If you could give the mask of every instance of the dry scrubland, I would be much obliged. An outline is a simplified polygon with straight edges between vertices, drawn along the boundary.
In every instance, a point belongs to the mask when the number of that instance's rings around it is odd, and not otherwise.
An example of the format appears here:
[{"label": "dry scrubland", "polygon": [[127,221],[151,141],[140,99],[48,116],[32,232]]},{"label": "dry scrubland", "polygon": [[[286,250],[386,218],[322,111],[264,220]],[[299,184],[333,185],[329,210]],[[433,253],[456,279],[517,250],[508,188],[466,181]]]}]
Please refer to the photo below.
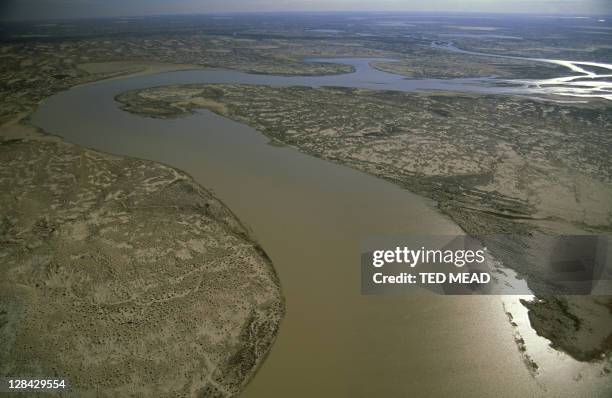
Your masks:
[{"label": "dry scrubland", "polygon": [[[607,103],[572,106],[508,96],[456,94],[421,94],[338,88],[315,89],[302,87],[280,88],[246,85],[191,85],[152,88],[120,95],[118,99],[128,111],[156,117],[173,117],[185,115],[195,108],[205,108],[251,125],[272,138],[323,158],[340,161],[435,197],[448,212],[465,212],[463,226],[471,233],[504,233],[533,227],[558,230],[561,226],[568,231],[608,231],[612,224],[612,166],[608,150],[612,145],[612,120]],[[489,221],[482,225],[477,220],[484,217]]]},{"label": "dry scrubland", "polygon": [[117,97],[127,111],[154,117],[179,117],[203,107],[255,127],[276,142],[294,146],[309,154],[354,167],[436,200],[440,209],[451,217],[468,233],[476,236],[502,234],[509,237],[488,238],[486,243],[496,257],[523,276],[541,300],[529,306],[533,325],[555,345],[581,360],[598,359],[612,348],[611,301],[606,297],[583,299],[550,296],[564,291],[550,281],[556,271],[542,267],[537,238],[546,234],[612,233],[612,163],[608,154],[612,144],[612,119],[608,104],[603,102],[579,105],[558,104],[509,96],[453,94],[422,94],[337,88],[271,87],[227,84],[160,87],[125,93]]},{"label": "dry scrubland", "polygon": [[11,140],[0,142],[0,262],[0,375],[65,376],[74,387],[69,396],[228,396],[236,394],[252,376],[266,354],[275,336],[283,311],[279,286],[270,261],[257,245],[249,240],[244,229],[227,208],[185,174],[170,167],[150,162],[106,155],[54,140]]},{"label": "dry scrubland", "polygon": [[[349,72],[351,66],[303,62],[305,56],[397,57],[399,63],[376,63],[374,67],[411,77],[554,77],[559,69],[527,62],[458,55],[426,47],[442,33],[463,33],[468,28],[429,24],[390,24],[384,15],[362,23],[317,16],[293,20],[237,18],[233,21],[156,19],[94,21],[11,26],[0,32],[0,328],[0,375],[54,375],[66,377],[78,388],[73,396],[155,396],[203,395],[210,396],[234,395],[248,381],[268,350],[283,311],[280,290],[268,259],[246,235],[236,218],[206,191],[181,172],[159,164],[101,154],[42,136],[26,125],[30,114],[46,97],[79,84],[131,74],[204,67],[222,67],[255,73],[314,75]],[[276,141],[296,146],[311,154],[356,167],[432,198],[469,232],[610,232],[609,109],[550,105],[512,98],[380,93],[356,90],[229,86],[172,88],[132,93],[123,97],[131,111],[159,117],[176,117],[201,106],[252,125]],[[586,308],[609,309],[608,303],[548,297],[530,307],[535,329],[578,358],[590,359],[607,349],[609,320],[576,318]],[[519,40],[452,38],[459,47],[486,52],[569,59],[605,60],[610,46],[594,35],[544,35],[534,26],[522,27]],[[538,269],[523,268],[532,285],[540,289]],[[319,23],[338,32],[308,31]]]},{"label": "dry scrubland", "polygon": [[0,124],[10,121],[17,115],[27,116],[42,99],[79,84],[133,73],[207,67],[233,69],[251,73],[286,75],[323,75],[352,72],[352,65],[304,62],[304,57],[392,57],[400,62],[377,62],[372,64],[377,68],[410,77],[423,78],[479,77],[492,75],[510,78],[541,77],[554,77],[565,68],[548,65],[536,65],[532,62],[460,55],[423,47],[428,41],[403,39],[399,40],[350,37],[333,38],[325,37],[284,37],[281,33],[272,36],[264,34],[259,37],[236,37],[196,33],[168,34],[152,33],[148,34],[79,36],[66,38],[42,38],[38,40],[0,42]]},{"label": "dry scrubland", "polygon": [[194,35],[139,37],[78,38],[6,43],[0,43],[0,124],[10,121],[17,115],[26,115],[33,111],[37,104],[46,97],[79,84],[144,71],[151,68],[176,69],[211,67],[230,68],[252,73],[261,73],[295,75],[317,75],[352,72],[352,66],[321,63],[305,63],[302,58],[307,55],[317,55],[350,56],[355,54],[375,56],[380,55],[380,51],[307,41],[302,43],[278,39],[258,40],[202,35]]}]

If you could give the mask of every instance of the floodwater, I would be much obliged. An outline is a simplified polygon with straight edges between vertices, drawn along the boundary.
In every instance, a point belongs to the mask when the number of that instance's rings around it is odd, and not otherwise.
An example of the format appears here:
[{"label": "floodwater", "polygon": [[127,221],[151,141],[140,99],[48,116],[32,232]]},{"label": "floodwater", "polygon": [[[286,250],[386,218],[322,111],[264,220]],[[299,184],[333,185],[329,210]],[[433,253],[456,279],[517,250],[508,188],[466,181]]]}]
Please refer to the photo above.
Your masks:
[{"label": "floodwater", "polygon": [[107,81],[74,88],[45,100],[33,117],[34,124],[71,142],[107,152],[154,160],[182,169],[216,194],[246,225],[271,258],[278,273],[286,300],[287,312],[269,356],[244,393],[244,397],[385,397],[430,396],[484,397],[497,396],[594,396],[591,384],[564,378],[545,384],[529,373],[515,344],[512,330],[499,297],[446,297],[425,293],[419,296],[361,296],[360,291],[360,240],[367,235],[449,235],[462,233],[454,223],[438,213],[428,201],[377,178],[301,153],[291,148],[271,146],[263,135],[251,128],[205,111],[186,118],[171,120],[150,119],[121,111],[113,98],[118,93],[132,89],[171,84],[224,82],[281,85],[329,85],[398,89],[414,89],[465,86],[465,81],[409,80],[367,68],[367,60],[342,60],[357,66],[357,73],[331,77],[275,77],[219,70],[177,72]]}]

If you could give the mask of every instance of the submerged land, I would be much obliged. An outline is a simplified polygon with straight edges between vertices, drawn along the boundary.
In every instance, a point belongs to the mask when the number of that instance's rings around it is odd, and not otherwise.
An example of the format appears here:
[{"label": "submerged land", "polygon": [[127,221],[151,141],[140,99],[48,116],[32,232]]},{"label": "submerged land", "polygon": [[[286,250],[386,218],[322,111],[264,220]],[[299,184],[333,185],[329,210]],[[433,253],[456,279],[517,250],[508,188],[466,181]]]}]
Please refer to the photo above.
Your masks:
[{"label": "submerged land", "polygon": [[[446,52],[429,46],[433,42],[451,42],[467,50],[508,55],[612,62],[612,47],[605,34],[609,26],[587,25],[566,35],[554,21],[539,24],[490,26],[480,20],[451,21],[420,17],[329,15],[285,18],[236,16],[225,19],[202,16],[4,24],[0,36],[0,337],[0,375],[63,375],[75,386],[77,395],[97,392],[88,388],[103,388],[111,396],[146,395],[164,390],[168,395],[233,396],[242,391],[265,357],[277,333],[283,311],[281,289],[269,259],[240,222],[217,198],[178,169],[152,162],[110,155],[72,145],[29,127],[29,117],[45,98],[77,85],[130,75],[211,67],[261,74],[309,76],[352,72],[350,65],[306,61],[304,57],[384,57],[396,60],[371,62],[373,68],[411,78],[463,78],[496,76],[505,79],[555,78],[567,70],[558,65]],[[612,349],[612,300],[609,296],[587,297],[562,296],[558,286],[549,283],[551,270],[538,266],[537,237],[560,234],[612,234],[611,104],[601,99],[561,103],[559,99],[443,92],[406,93],[347,88],[274,87],[258,85],[217,84],[157,87],[124,93],[116,98],[126,111],[148,117],[176,118],[204,109],[257,128],[275,144],[293,146],[306,153],[378,176],[430,199],[470,235],[513,236],[488,240],[497,257],[526,280],[538,299],[526,303],[533,328],[556,348],[581,361],[610,361]]]}]

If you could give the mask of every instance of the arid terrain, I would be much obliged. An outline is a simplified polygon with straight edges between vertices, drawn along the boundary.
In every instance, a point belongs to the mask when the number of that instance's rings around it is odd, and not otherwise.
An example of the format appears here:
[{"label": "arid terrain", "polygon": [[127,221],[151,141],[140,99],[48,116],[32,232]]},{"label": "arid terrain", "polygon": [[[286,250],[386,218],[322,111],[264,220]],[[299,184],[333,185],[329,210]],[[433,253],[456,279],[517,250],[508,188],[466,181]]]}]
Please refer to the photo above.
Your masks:
[{"label": "arid terrain", "polygon": [[[305,62],[303,57],[390,57],[400,62],[374,62],[374,67],[411,78],[485,77],[492,76],[507,78],[539,78],[554,77],[563,67],[537,64],[529,61],[460,55],[428,47],[435,40],[452,41],[462,48],[491,53],[507,53],[525,56],[579,56],[589,59],[607,59],[611,46],[593,29],[571,37],[572,42],[562,49],[558,48],[559,33],[551,27],[550,37],[542,37],[540,31],[523,31],[529,38],[529,51],[516,51],[525,47],[526,38],[510,36],[507,40],[500,32],[508,32],[512,27],[496,27],[484,31],[499,33],[478,38],[468,26],[441,26],[434,21],[403,22],[399,25],[390,23],[389,17],[372,18],[365,23],[346,25],[346,19],[332,17],[295,17],[285,21],[272,17],[235,16],[230,20],[204,16],[197,18],[168,17],[157,19],[130,19],[60,22],[44,24],[8,24],[0,33],[0,122],[11,120],[17,115],[31,112],[38,102],[52,94],[76,85],[96,80],[154,68],[160,71],[202,67],[227,68],[253,73],[285,75],[320,75],[352,72],[350,65]],[[312,29],[313,24],[320,25],[322,29]]]},{"label": "arid terrain", "polygon": [[[608,103],[600,102],[584,105],[566,105],[508,96],[463,95],[455,93],[418,94],[338,88],[315,89],[302,87],[281,88],[243,85],[193,85],[160,87],[125,93],[116,98],[128,111],[152,117],[176,117],[188,115],[198,108],[204,108],[250,125],[267,135],[276,143],[294,146],[309,154],[350,166],[385,179],[435,200],[442,211],[452,217],[469,235],[491,237],[486,239],[495,256],[526,279],[531,289],[540,298],[564,291],[552,282],[556,270],[543,268],[540,261],[546,253],[538,251],[539,237],[552,234],[609,233],[612,227],[612,164],[609,160],[612,124]],[[576,357],[582,359],[593,359],[610,350],[612,331],[608,298],[585,300],[568,297],[531,304],[530,308],[539,332]],[[556,325],[577,316],[584,317],[574,328],[562,328],[562,334]],[[568,311],[551,311],[551,303],[561,306]],[[593,301],[601,311],[589,309]]]},{"label": "arid terrain", "polygon": [[[578,21],[565,31],[556,20],[514,26],[511,21],[381,15],[297,15],[280,18],[274,15],[122,18],[1,24],[0,47],[0,376],[54,376],[68,380],[72,396],[235,396],[243,390],[269,352],[284,313],[284,298],[270,259],[237,217],[206,188],[181,171],[155,162],[107,154],[73,145],[30,126],[31,116],[45,99],[67,89],[105,79],[205,68],[223,68],[256,74],[319,76],[353,72],[351,65],[308,61],[308,57],[374,57],[391,59],[370,62],[373,68],[412,79],[445,79],[460,78],[545,79],[567,74],[567,67],[525,60],[454,53],[432,47],[432,43],[450,43],[465,50],[524,57],[612,62],[608,23]],[[525,301],[532,327],[555,348],[582,362],[606,362],[601,378],[612,372],[612,299],[608,296],[564,296],[562,287],[549,282],[555,271],[539,266],[538,237],[563,234],[612,234],[611,102],[598,99],[580,101],[441,91],[400,92],[334,87],[319,88],[229,84],[199,84],[156,87],[125,92],[116,98],[125,111],[146,117],[172,119],[206,109],[257,129],[277,145],[294,147],[305,153],[368,173],[432,200],[469,235],[485,236],[494,256],[525,279],[537,300]]]},{"label": "arid terrain", "polygon": [[185,174],[170,167],[150,162],[107,155],[44,137],[25,140],[7,140],[0,142],[0,178],[2,211],[0,221],[0,334],[0,373],[4,375],[56,376],[65,378],[71,386],[71,396],[122,396],[136,394],[142,396],[229,396],[239,392],[257,369],[274,339],[283,311],[283,302],[272,264],[260,248],[248,238],[243,227],[227,208]]}]

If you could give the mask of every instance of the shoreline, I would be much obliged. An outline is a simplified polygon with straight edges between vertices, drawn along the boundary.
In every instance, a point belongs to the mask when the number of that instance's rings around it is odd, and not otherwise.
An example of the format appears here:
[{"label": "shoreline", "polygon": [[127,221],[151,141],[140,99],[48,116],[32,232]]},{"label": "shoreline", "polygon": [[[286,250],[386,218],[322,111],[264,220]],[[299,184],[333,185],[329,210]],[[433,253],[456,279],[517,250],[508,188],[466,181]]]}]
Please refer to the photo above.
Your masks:
[{"label": "shoreline", "polygon": [[[142,212],[147,212],[149,208],[159,208],[154,216],[149,217],[146,221],[143,221],[142,228],[147,231],[147,224],[155,225],[158,210],[162,216],[166,208],[172,209],[182,215],[177,218],[186,217],[190,217],[193,219],[194,215],[201,212],[204,218],[208,218],[213,221],[213,225],[219,225],[218,237],[229,241],[242,242],[237,247],[240,252],[247,250],[252,251],[248,254],[241,254],[252,263],[247,266],[253,268],[257,272],[245,276],[237,274],[234,276],[228,276],[225,281],[236,283],[240,280],[244,280],[241,284],[245,283],[252,278],[256,278],[260,281],[252,287],[252,292],[243,288],[223,293],[220,297],[235,297],[235,300],[249,302],[251,295],[259,295],[256,301],[251,301],[251,307],[255,302],[268,303],[263,307],[259,307],[264,304],[258,304],[252,308],[254,312],[250,315],[246,314],[242,315],[238,314],[236,320],[232,320],[228,319],[226,322],[228,326],[239,325],[240,317],[247,316],[243,318],[245,322],[241,327],[246,328],[236,337],[228,334],[223,338],[228,340],[225,344],[234,345],[234,349],[226,349],[224,354],[213,360],[216,364],[217,370],[208,374],[208,381],[201,385],[203,389],[211,393],[213,392],[227,396],[236,394],[243,390],[249,382],[255,375],[267,356],[271,347],[276,339],[277,331],[284,316],[285,307],[281,284],[273,264],[271,260],[259,243],[255,241],[249,228],[222,202],[209,190],[195,181],[193,177],[182,171],[171,166],[158,162],[127,156],[113,154],[87,148],[65,141],[62,137],[50,134],[42,129],[32,125],[28,120],[33,112],[19,115],[0,126],[0,148],[5,150],[0,152],[0,156],[5,154],[13,157],[17,154],[30,152],[34,155],[27,155],[30,159],[29,163],[43,161],[47,153],[59,153],[51,157],[65,160],[65,165],[69,165],[75,162],[71,158],[77,154],[77,160],[80,157],[100,159],[93,161],[92,169],[105,168],[107,164],[111,165],[119,162],[132,165],[124,172],[129,175],[136,173],[140,173],[141,165],[150,164],[145,168],[151,176],[149,178],[160,178],[162,175],[155,175],[157,169],[173,175],[179,176],[177,181],[185,181],[179,184],[185,184],[187,195],[192,195],[189,191],[194,190],[194,201],[190,202],[187,198],[185,204],[180,203],[186,199],[180,199],[177,205],[171,205],[172,201],[168,195],[175,195],[173,189],[163,189],[164,192],[160,191],[160,197],[162,201],[170,200],[169,204],[158,205],[154,203],[150,205],[125,208],[129,215],[119,217],[134,217]],[[51,205],[50,199],[44,199],[44,195],[40,200],[39,210],[23,212],[19,209],[19,205],[6,203],[5,209],[2,213],[10,212],[4,215],[11,220],[9,224],[4,225],[4,219],[2,219],[2,234],[0,242],[5,244],[0,244],[0,253],[4,259],[4,261],[8,261],[7,266],[15,261],[15,266],[28,262],[34,254],[20,254],[20,243],[15,246],[11,242],[23,242],[22,238],[27,236],[22,228],[28,228],[27,224],[22,225],[20,221],[22,217],[34,217],[40,210],[52,206],[44,213],[53,214],[56,205]],[[9,286],[5,286],[3,297],[0,297],[0,305],[3,309],[7,305],[9,305],[8,312],[0,312],[1,317],[0,321],[5,322],[5,317],[7,317],[11,330],[14,330],[15,336],[12,343],[9,342],[9,346],[1,347],[0,348],[8,349],[10,353],[15,344],[20,345],[23,338],[18,330],[21,328],[28,328],[31,326],[22,326],[20,322],[34,322],[28,318],[25,318],[21,321],[17,321],[21,316],[20,314],[22,310],[7,303],[7,297],[14,297],[9,299],[9,302],[16,300],[23,303],[27,308],[31,307],[36,308],[43,304],[34,304],[39,302],[36,297],[41,294],[49,294],[46,289],[39,293],[30,292],[28,293],[13,289],[5,290]],[[50,245],[51,249],[45,249],[53,259],[57,256],[56,261],[63,266],[72,267],[59,253],[55,253],[52,248],[57,240],[61,241],[65,233],[63,231],[67,228],[75,221],[61,219],[54,216],[48,215],[44,217],[46,223],[52,223],[54,226],[49,231],[49,235],[45,235],[40,241],[39,247],[45,248]],[[106,80],[111,80],[179,70],[185,70],[190,67],[183,65],[159,65],[155,64],[136,71],[132,69],[127,74],[123,68],[119,75],[107,76],[85,84],[89,84]],[[170,267],[177,267],[171,263],[183,264],[187,265],[191,257],[199,255],[200,246],[193,246],[193,247],[178,250],[175,259],[169,259],[168,263]],[[65,369],[63,374],[72,377],[71,382],[82,385],[78,390],[82,392],[86,392],[85,386],[90,383],[84,383],[81,379],[85,376],[80,373],[78,369]],[[116,203],[117,195],[122,195],[120,190],[113,196],[108,196],[98,204],[96,208],[102,209],[112,205],[110,203]],[[122,243],[113,248],[105,249],[110,251],[109,253],[117,252],[118,255],[121,252],[132,253],[132,249],[130,249]],[[156,245],[155,250],[166,247],[170,249],[169,245],[184,244],[174,238],[174,243],[170,240],[165,239],[162,243]],[[12,187],[9,191],[16,195],[18,191],[20,195],[42,195],[31,191],[23,191],[23,189],[16,190]],[[17,352],[22,358],[22,363],[26,363],[32,357],[23,353],[20,348]],[[132,183],[129,179],[125,182],[128,186],[135,183],[134,188],[140,184],[147,183],[134,178]],[[199,231],[192,238],[199,236],[207,236],[211,234],[195,227],[195,231]],[[26,166],[27,172],[34,172],[34,178],[42,178],[37,176],[46,171],[40,170],[33,171]],[[47,299],[47,306],[53,307],[59,301],[56,299]],[[106,282],[110,287],[114,283],[119,281],[123,278],[119,275],[116,280],[112,279]],[[54,329],[52,326],[46,336],[47,339],[53,339],[54,333]],[[89,239],[95,240],[99,239],[97,233],[88,232]],[[156,334],[155,329],[149,329],[145,326],[142,333]],[[56,343],[51,341],[47,341],[45,350],[51,349]],[[89,352],[95,345],[86,347],[80,349],[90,353],[86,355],[94,355],[93,352]],[[119,357],[114,361],[127,361],[126,364],[130,363],[131,359],[127,357],[123,358]],[[241,264],[245,261],[242,258],[234,260],[236,265],[232,265],[230,268]],[[43,345],[31,343],[35,350],[42,350]],[[172,344],[169,344],[167,356],[172,359]],[[98,332],[92,331],[90,333],[97,333],[108,329],[104,326],[99,325]],[[16,230],[22,231],[19,239],[13,236]],[[87,270],[81,270],[77,268],[74,272],[77,274],[81,273],[87,274]],[[71,190],[78,189],[82,189],[81,185],[71,185],[65,187],[72,186]],[[71,313],[70,306],[65,306],[66,317]],[[122,386],[119,384],[114,387],[119,388],[116,392],[122,391],[127,385]],[[219,288],[215,285],[211,289],[220,289],[222,292],[225,288],[222,283]],[[44,278],[35,286],[41,286],[50,282],[44,282]],[[214,346],[203,346],[205,350],[215,350]],[[11,366],[12,360],[6,359],[5,366]],[[248,362],[243,362],[243,354],[250,358]],[[61,368],[60,364],[49,362],[48,366],[58,366]],[[199,370],[206,373],[206,368],[210,371],[211,365]],[[168,183],[168,187],[174,186],[175,184],[171,179]],[[89,225],[98,221],[85,221],[85,225]],[[7,177],[5,174],[4,179],[0,178],[0,183],[5,183]],[[213,301],[218,300],[214,293],[210,297]],[[222,262],[226,260],[217,260],[222,267],[226,267]],[[223,316],[224,309],[220,308],[219,316]],[[226,371],[220,370],[228,366],[233,368]],[[182,198],[185,194],[177,192],[179,198]],[[146,202],[149,200],[144,197],[138,200]],[[39,367],[45,367],[44,362],[39,362]],[[181,294],[178,294],[174,300],[180,300]],[[253,330],[261,330],[257,334],[253,335]],[[129,265],[125,264],[127,268],[134,267],[133,263]],[[117,224],[116,228],[123,228],[121,224]],[[41,249],[34,249],[33,253],[37,253]],[[114,260],[119,262],[116,265],[122,264],[122,260]],[[151,272],[154,268],[149,271],[138,271],[143,273]],[[64,191],[61,190],[56,193],[62,195]],[[225,357],[228,355],[237,355],[237,357]],[[78,216],[87,219],[88,215]],[[185,341],[193,341],[192,339],[186,338]],[[76,169],[82,167],[75,164]],[[87,168],[84,172],[88,172],[91,168]],[[146,188],[147,190],[152,189],[156,190],[157,188]],[[178,215],[175,215],[171,218],[176,219]],[[198,203],[204,201],[204,206]],[[59,236],[56,231],[62,231]],[[205,315],[204,321],[206,321],[208,315]],[[150,232],[154,234],[159,234],[159,232]],[[239,339],[233,342],[231,341],[235,338]],[[125,200],[132,201],[134,200],[125,198]],[[181,279],[180,274],[178,277],[177,281]],[[217,316],[214,311],[211,315]],[[138,292],[138,287],[133,289]],[[150,231],[156,231],[153,227]],[[172,277],[168,282],[172,283]],[[176,367],[177,370],[184,367]],[[186,209],[194,207],[189,211]],[[100,210],[96,210],[92,212],[95,213]],[[144,242],[140,244],[147,246]],[[77,350],[75,356],[79,355]],[[205,267],[207,260],[204,260]],[[108,221],[113,225],[113,221]],[[168,291],[173,291],[170,287]],[[32,302],[29,304],[24,304],[27,302]],[[73,363],[78,363],[82,361],[77,361]],[[169,375],[173,372],[168,371]],[[10,173],[9,168],[6,171]],[[49,180],[46,177],[44,181]],[[113,322],[109,320],[106,322]]]},{"label": "shoreline", "polygon": [[[311,96],[317,93],[330,96],[328,103],[332,104],[335,96],[346,99],[346,90],[368,98],[376,95],[400,99],[440,97],[444,94],[372,94],[368,97],[369,91],[327,88],[312,89],[272,88],[268,86],[220,84],[187,84],[152,88],[123,93],[115,98],[127,111],[149,117],[172,118],[187,116],[196,109],[203,108],[235,121],[248,125],[260,132],[268,138],[296,148],[306,154],[359,170],[378,178],[382,178],[420,196],[436,202],[435,208],[470,235],[519,234],[519,242],[514,242],[489,239],[487,243],[504,255],[499,258],[510,268],[528,278],[530,287],[537,298],[559,293],[546,283],[547,269],[541,269],[531,260],[522,265],[516,263],[522,261],[502,249],[508,245],[530,244],[530,236],[545,233],[585,233],[589,228],[581,229],[569,218],[564,222],[553,215],[542,214],[542,208],[533,208],[527,199],[515,199],[510,195],[497,193],[494,186],[488,190],[470,187],[470,181],[477,183],[495,178],[484,176],[461,176],[435,177],[401,174],[363,159],[350,158],[351,151],[347,150],[347,159],[335,140],[339,132],[329,129],[317,133],[316,110],[310,113],[312,137],[301,132],[304,128],[278,124],[267,125],[264,119],[260,119],[261,109],[248,110],[243,98],[282,98],[286,95],[288,101],[292,101],[300,95]],[[554,328],[554,323],[577,315],[570,313],[560,313],[558,318],[550,317],[551,312],[541,305],[530,305],[530,317],[544,318],[536,323],[540,335],[553,341],[553,345],[580,360],[608,355],[610,351],[606,344],[598,345],[598,340],[601,336],[589,337],[588,324],[601,322],[605,314],[599,314],[592,320],[586,319],[591,312],[581,301],[568,297],[559,300],[569,300],[572,310],[585,317],[584,325],[574,331],[569,329],[562,332]],[[277,114],[294,124],[293,110],[309,100],[298,99],[291,105],[283,103]],[[479,100],[479,95],[463,95],[461,100],[471,103]],[[537,107],[542,106],[526,98],[512,100]],[[586,353],[581,353],[580,345],[573,343],[577,335]],[[270,113],[273,104],[267,104],[263,112]],[[484,100],[496,98],[505,101],[503,96],[487,96]],[[159,100],[156,93],[162,94],[165,99]],[[147,99],[138,95],[145,91]],[[329,147],[333,156],[326,153]],[[600,228],[595,224],[591,230]],[[247,95],[240,94],[243,89]]]}]

